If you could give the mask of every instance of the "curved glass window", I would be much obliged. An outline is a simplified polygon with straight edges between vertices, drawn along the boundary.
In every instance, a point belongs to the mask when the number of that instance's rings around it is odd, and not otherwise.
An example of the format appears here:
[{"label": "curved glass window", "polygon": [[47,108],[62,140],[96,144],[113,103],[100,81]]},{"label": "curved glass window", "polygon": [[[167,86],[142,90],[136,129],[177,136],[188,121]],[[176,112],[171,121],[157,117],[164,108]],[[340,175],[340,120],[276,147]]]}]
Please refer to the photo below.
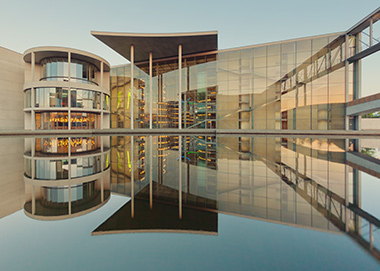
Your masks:
[{"label": "curved glass window", "polygon": [[32,176],[31,177],[32,171],[32,160],[30,159],[25,159],[25,174],[26,176],[31,178]]},{"label": "curved glass window", "polygon": [[103,110],[105,110],[109,111],[110,109],[110,96],[106,94],[103,94]]},{"label": "curved glass window", "polygon": [[100,116],[99,114],[89,113],[84,113],[80,112],[80,113],[71,112],[71,129],[96,129],[100,127]]},{"label": "curved glass window", "polygon": [[[68,112],[37,112],[35,115],[36,130],[51,130],[64,129],[68,129],[68,123],[69,119],[68,116]],[[100,127],[100,114],[76,112],[71,112],[71,129],[96,129]]]},{"label": "curved glass window", "polygon": [[36,151],[43,153],[59,153],[68,154],[69,150],[69,142],[71,146],[71,153],[77,153],[96,150],[100,148],[99,137],[79,137],[68,139],[70,138],[61,138],[54,137],[50,138],[36,138]]},{"label": "curved glass window", "polygon": [[101,109],[100,106],[100,93],[95,91],[79,89],[75,89],[77,90],[71,90],[71,107],[79,108],[92,109]]},{"label": "curved glass window", "polygon": [[[40,80],[53,81],[68,81],[69,77],[69,67],[67,58],[48,58],[41,61],[42,69],[42,74]],[[93,84],[98,85],[95,81],[95,75],[98,70],[95,65],[83,61],[72,59],[70,65],[70,80],[76,82],[84,83],[89,84]]]},{"label": "curved glass window", "polygon": [[106,155],[105,153],[103,158],[104,158],[103,164],[104,170],[108,169],[110,166],[110,161],[111,163],[110,158],[110,156],[108,152]]},{"label": "curved glass window", "polygon": [[98,137],[79,137],[75,138],[71,138],[71,153],[77,153],[82,152],[91,151],[95,150],[100,149],[100,138]]},{"label": "curved glass window", "polygon": [[42,112],[40,113],[36,113],[35,115],[35,119],[36,129],[39,130],[51,130],[64,129],[68,129],[68,113],[66,112]]},{"label": "curved glass window", "polygon": [[[69,160],[65,159],[61,160],[43,160],[37,159],[35,162],[35,169],[36,179],[45,180],[53,180],[68,179],[69,173]],[[96,156],[79,158],[75,159],[71,159],[71,164],[70,168],[71,172],[71,178],[75,178],[87,176],[95,174],[101,172],[101,154]]]},{"label": "curved glass window", "polygon": [[71,178],[74,178],[86,176],[94,174],[101,172],[101,157],[99,154],[98,156],[92,157],[88,157],[73,159],[71,159]]},{"label": "curved glass window", "polygon": [[31,89],[27,89],[25,92],[24,107],[25,108],[30,108],[31,106]]},{"label": "curved glass window", "polygon": [[68,89],[66,89],[58,87],[56,87],[51,88],[36,88],[35,91],[35,107],[47,108],[50,107],[68,107]]},{"label": "curved glass window", "polygon": [[68,168],[69,170],[68,160],[36,160],[35,163],[35,169],[36,179],[47,180],[69,179],[68,178]]},{"label": "curved glass window", "polygon": [[66,203],[70,201],[74,202],[82,200],[91,200],[96,193],[96,188],[95,181],[90,182],[74,186],[71,186],[71,200],[69,197],[69,186],[59,187],[41,187],[42,193],[42,203]]}]

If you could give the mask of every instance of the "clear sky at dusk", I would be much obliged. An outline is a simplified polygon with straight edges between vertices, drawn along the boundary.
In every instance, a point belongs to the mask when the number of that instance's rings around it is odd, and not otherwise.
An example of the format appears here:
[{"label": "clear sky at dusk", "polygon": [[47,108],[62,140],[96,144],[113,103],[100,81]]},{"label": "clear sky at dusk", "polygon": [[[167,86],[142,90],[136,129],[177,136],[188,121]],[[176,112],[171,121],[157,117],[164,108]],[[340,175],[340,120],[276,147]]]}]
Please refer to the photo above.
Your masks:
[{"label": "clear sky at dusk", "polygon": [[69,0],[64,1],[44,0],[27,1],[22,0],[2,1],[0,12],[0,46],[22,53],[29,48],[37,46],[65,46],[85,50],[104,57],[113,65],[123,64],[127,61],[91,35],[89,31],[139,32],[152,33],[205,31],[218,30],[219,39],[218,43],[219,49],[223,49],[242,46],[343,31],[347,30],[379,6],[379,0],[367,0],[362,2],[355,0],[322,0],[316,1],[294,0],[281,1],[277,0],[255,1],[196,0],[190,1],[167,0],[155,1],[140,0],[136,1],[122,0],[99,1],[95,0],[90,1],[84,0],[79,1]]}]

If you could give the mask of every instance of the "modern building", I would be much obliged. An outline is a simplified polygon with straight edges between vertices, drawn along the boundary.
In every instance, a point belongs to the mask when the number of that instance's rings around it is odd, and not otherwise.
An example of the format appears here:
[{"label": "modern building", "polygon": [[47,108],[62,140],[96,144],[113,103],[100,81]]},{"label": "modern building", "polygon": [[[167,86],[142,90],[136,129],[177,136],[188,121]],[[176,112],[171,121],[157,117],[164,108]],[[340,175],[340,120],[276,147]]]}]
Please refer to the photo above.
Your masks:
[{"label": "modern building", "polygon": [[[25,129],[38,130],[84,130],[109,128],[109,75],[110,65],[104,59],[86,52],[67,48],[47,47],[41,47],[28,50],[24,53],[25,69],[25,83],[24,87],[25,99]],[[96,136],[65,136],[61,135],[32,138],[25,139],[25,171],[24,178],[26,192],[24,210],[28,216],[39,219],[62,219],[80,215],[87,213],[102,206],[110,197],[109,182],[110,184],[109,138]]]},{"label": "modern building", "polygon": [[92,54],[82,51],[73,49],[57,47],[39,47],[27,50],[24,54],[25,68],[25,82],[24,86],[25,100],[25,129],[36,130],[49,130],[104,129],[109,128],[109,76],[110,66],[108,62],[101,58]]}]

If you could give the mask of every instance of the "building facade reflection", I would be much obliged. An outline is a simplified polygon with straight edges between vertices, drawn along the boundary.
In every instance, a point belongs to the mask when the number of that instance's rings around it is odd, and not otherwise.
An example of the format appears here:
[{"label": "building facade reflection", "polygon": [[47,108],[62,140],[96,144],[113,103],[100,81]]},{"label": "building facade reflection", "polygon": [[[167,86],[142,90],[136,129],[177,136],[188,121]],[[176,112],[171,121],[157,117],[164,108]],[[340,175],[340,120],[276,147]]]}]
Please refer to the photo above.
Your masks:
[{"label": "building facade reflection", "polygon": [[26,201],[24,207],[25,213],[32,218],[47,220],[63,219],[81,215],[92,211],[100,207],[107,202],[110,197],[110,148],[109,137],[49,137],[47,138],[31,138],[25,139],[25,151],[24,155],[25,165],[25,171],[24,176]]},{"label": "building facade reflection", "polygon": [[[364,163],[374,162],[366,157],[360,162],[349,157],[356,153],[346,151],[349,139],[258,137],[246,137],[243,149],[241,137],[185,136],[144,136],[144,144],[133,143],[144,148],[145,157],[139,158],[137,148],[131,145],[132,137],[113,137],[112,142],[127,142],[126,146],[113,146],[112,152],[120,147],[123,152],[134,149],[134,158],[128,162],[118,158],[122,155],[112,154],[114,166],[120,173],[126,171],[128,176],[134,176],[134,180],[112,173],[111,191],[131,197],[131,201],[96,229],[92,234],[100,234],[120,232],[135,232],[139,230],[146,231],[165,231],[170,230],[176,233],[175,226],[191,210],[202,211],[204,215],[218,213],[240,216],[293,226],[338,233],[343,231],[380,261],[379,246],[376,230],[380,227],[380,220],[361,208],[361,183],[360,174]],[[173,220],[173,226],[169,222],[163,224],[155,220],[152,225],[143,225],[140,215],[156,217],[155,206],[156,202],[161,209],[163,205],[177,206],[177,216],[165,219]],[[140,164],[144,165],[144,176],[139,175],[141,171]],[[202,222],[200,221],[197,233],[202,233]],[[188,225],[188,231],[193,233],[194,225]],[[137,224],[134,217],[140,217]],[[184,223],[178,230],[183,231]],[[117,217],[123,217],[120,221]]]}]

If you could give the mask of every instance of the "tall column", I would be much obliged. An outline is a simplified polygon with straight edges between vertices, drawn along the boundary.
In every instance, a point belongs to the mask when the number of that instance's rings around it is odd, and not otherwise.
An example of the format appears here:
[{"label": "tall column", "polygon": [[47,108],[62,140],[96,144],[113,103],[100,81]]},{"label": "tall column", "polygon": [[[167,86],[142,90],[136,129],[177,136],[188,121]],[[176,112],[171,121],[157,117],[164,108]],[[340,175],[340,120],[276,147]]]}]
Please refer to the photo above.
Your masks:
[{"label": "tall column", "polygon": [[[31,130],[35,130],[35,109],[34,111],[35,105],[35,89],[33,88],[31,88],[31,109],[32,107],[31,116]],[[35,54],[33,51],[31,54],[31,79],[32,83],[34,81],[35,65]]]},{"label": "tall column", "polygon": [[71,79],[71,52],[68,52],[68,80],[70,83]]},{"label": "tall column", "polygon": [[131,113],[131,129],[134,129],[134,117],[133,112],[134,114],[133,106],[134,88],[134,45],[131,45],[130,51],[131,57],[131,82],[130,80],[131,88],[131,95],[130,99]]},{"label": "tall column", "polygon": [[71,130],[71,105],[72,107],[71,102],[71,88],[69,84],[68,91],[68,130]]},{"label": "tall column", "polygon": [[[349,102],[349,64],[348,60],[347,60],[349,56],[348,49],[349,49],[348,45],[349,39],[348,35],[345,35],[345,54],[344,58],[345,64],[345,103]],[[345,116],[345,130],[349,130],[349,117],[347,116]]]},{"label": "tall column", "polygon": [[153,96],[152,87],[152,52],[150,52],[149,55],[149,69],[150,85],[150,109],[149,107],[150,112],[149,115],[150,113],[149,122],[150,120],[149,127],[151,130],[152,128],[152,105],[153,101],[152,96]]},{"label": "tall column", "polygon": [[153,187],[153,150],[152,141],[152,137],[150,134],[150,163],[149,167],[150,183],[150,209],[152,209],[153,205]]},{"label": "tall column", "polygon": [[35,78],[35,54],[33,51],[31,54],[31,81],[33,82]]},{"label": "tall column", "polygon": [[178,188],[179,194],[179,218],[182,219],[182,138],[180,134],[178,137],[179,138],[178,142],[179,162],[179,190]]},{"label": "tall column", "polygon": [[370,40],[369,44],[371,48],[373,45],[373,18],[371,18],[370,21],[370,26],[369,30],[370,38],[369,36]]},{"label": "tall column", "polygon": [[103,87],[103,82],[104,70],[103,72],[104,67],[104,63],[105,62],[101,61],[100,68],[100,87]]},{"label": "tall column", "polygon": [[131,136],[131,171],[131,217],[134,218],[134,136]]},{"label": "tall column", "polygon": [[179,80],[178,99],[178,128],[181,129],[182,129],[182,109],[181,96],[182,78],[182,46],[180,43],[178,46],[178,55],[179,53],[178,62],[178,68]]},{"label": "tall column", "polygon": [[36,92],[35,88],[32,87],[31,90],[31,110],[32,108],[31,113],[31,122],[30,126],[31,130],[35,130],[36,129],[35,118],[36,120],[35,113],[35,90]]}]

